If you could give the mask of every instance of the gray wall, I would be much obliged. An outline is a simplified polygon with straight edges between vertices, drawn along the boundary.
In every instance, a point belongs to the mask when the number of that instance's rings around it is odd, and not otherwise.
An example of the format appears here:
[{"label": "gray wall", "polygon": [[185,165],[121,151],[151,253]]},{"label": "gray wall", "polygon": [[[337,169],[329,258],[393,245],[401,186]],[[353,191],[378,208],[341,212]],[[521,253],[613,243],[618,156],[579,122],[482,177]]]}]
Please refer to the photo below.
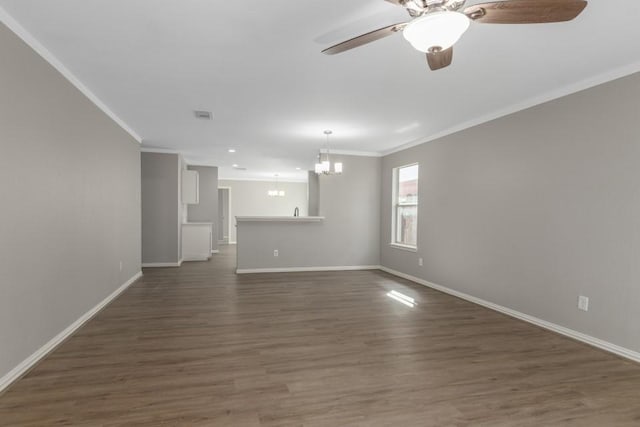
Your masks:
[{"label": "gray wall", "polygon": [[[188,166],[189,170],[197,171],[199,175],[199,204],[195,205],[188,205],[188,222],[208,222],[213,224],[213,235],[217,237],[218,231],[218,168],[206,166]],[[217,238],[213,238],[213,243],[212,250],[218,250],[218,245]]]},{"label": "gray wall", "polygon": [[308,171],[308,216],[318,216],[320,211],[319,206],[320,197],[319,188],[319,176],[313,171]]},{"label": "gray wall", "polygon": [[112,293],[140,271],[140,163],[139,144],[103,113],[63,77],[4,26],[0,23],[0,51],[2,55],[0,78],[0,198],[0,272],[0,378]]},{"label": "gray wall", "polygon": [[181,235],[182,211],[183,207],[180,201],[180,188],[182,164],[179,154],[153,153],[143,152],[141,156],[142,194],[142,260],[143,264],[166,263],[178,263],[181,257]]},{"label": "gray wall", "polygon": [[229,237],[231,242],[236,242],[235,216],[293,216],[295,207],[299,207],[301,217],[307,215],[307,184],[295,182],[279,182],[277,187],[286,192],[285,197],[268,197],[268,191],[276,188],[276,182],[260,181],[220,180],[219,187],[230,187],[230,205],[231,209]]},{"label": "gray wall", "polygon": [[[345,172],[340,176],[321,176],[319,182],[320,215],[326,217],[322,223],[243,223],[239,224],[238,245],[238,269],[355,266],[374,266],[380,264],[380,209],[381,159],[369,157],[341,156],[334,155],[335,161],[343,161]],[[277,258],[273,256],[273,249],[278,249],[279,254]]]},{"label": "gray wall", "polygon": [[[383,161],[383,186],[381,258],[385,266],[635,350],[640,351],[640,247],[640,73],[530,109],[385,157]],[[420,162],[419,195],[420,199],[418,249],[415,254],[390,247],[392,167]],[[578,295],[591,297],[590,312],[577,311]],[[418,267],[418,257],[424,257],[424,267]]]}]

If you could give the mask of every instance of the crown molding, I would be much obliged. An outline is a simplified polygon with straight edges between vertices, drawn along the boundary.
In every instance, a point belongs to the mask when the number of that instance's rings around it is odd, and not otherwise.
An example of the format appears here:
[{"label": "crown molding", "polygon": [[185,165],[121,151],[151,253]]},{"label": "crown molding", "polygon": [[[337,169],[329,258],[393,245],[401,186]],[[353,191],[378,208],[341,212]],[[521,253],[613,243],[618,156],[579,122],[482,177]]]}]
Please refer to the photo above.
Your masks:
[{"label": "crown molding", "polygon": [[232,181],[255,182],[265,182],[272,183],[276,182],[283,183],[307,183],[307,179],[303,178],[278,178],[277,180],[274,178],[226,178],[219,176],[217,181]]},{"label": "crown molding", "polygon": [[192,158],[185,157],[185,162],[186,162],[188,166],[192,166],[211,167],[220,167],[219,165],[208,162],[204,162],[195,160],[190,159]]},{"label": "crown molding", "polygon": [[176,154],[180,155],[181,154],[179,151],[171,149],[158,148],[148,147],[141,147],[140,151],[143,152],[150,153],[171,154]]},{"label": "crown molding", "polygon": [[210,164],[194,163],[187,161],[187,166],[198,167],[205,167],[218,168],[218,166],[212,165]]},{"label": "crown molding", "polygon": [[374,151],[366,151],[350,150],[330,149],[328,150],[324,148],[319,150],[323,154],[330,153],[328,154],[345,155],[353,156],[368,157],[381,157],[384,155],[380,152]]},{"label": "crown molding", "polygon": [[640,72],[640,61],[602,73],[536,96],[489,113],[464,122],[429,136],[417,139],[388,150],[382,151],[380,155],[385,156],[417,146],[497,119],[503,117],[573,94],[581,91],[586,90],[635,73]]},{"label": "crown molding", "polygon": [[133,130],[130,126],[119,117],[103,102],[83,83],[58,59],[1,6],[0,7],[0,21],[5,25],[46,61],[102,111],[139,143],[143,143],[140,135]]}]

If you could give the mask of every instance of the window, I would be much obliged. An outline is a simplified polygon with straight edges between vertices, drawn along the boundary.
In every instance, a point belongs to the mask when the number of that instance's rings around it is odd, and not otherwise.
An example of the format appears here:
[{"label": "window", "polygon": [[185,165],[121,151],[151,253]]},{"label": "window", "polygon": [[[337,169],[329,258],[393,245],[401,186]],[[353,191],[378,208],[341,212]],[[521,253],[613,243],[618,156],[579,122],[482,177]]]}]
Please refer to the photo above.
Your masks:
[{"label": "window", "polygon": [[413,250],[417,248],[418,197],[418,187],[419,165],[414,164],[395,168],[393,171],[393,202],[392,225],[392,238],[391,245],[397,246],[403,248]]}]

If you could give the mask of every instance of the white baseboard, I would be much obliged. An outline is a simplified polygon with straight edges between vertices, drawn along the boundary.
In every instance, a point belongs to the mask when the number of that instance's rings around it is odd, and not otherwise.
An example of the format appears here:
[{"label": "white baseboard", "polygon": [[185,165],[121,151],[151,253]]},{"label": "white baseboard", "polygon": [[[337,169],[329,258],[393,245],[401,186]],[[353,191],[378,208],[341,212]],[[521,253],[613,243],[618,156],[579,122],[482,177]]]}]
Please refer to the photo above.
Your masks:
[{"label": "white baseboard", "polygon": [[35,365],[75,332],[100,311],[142,276],[142,272],[140,271],[99,303],[80,317],[74,322],[10,371],[0,379],[0,393],[2,392],[13,383],[19,379]]},{"label": "white baseboard", "polygon": [[229,243],[228,241],[228,245],[235,245],[238,243],[234,241],[230,241]]},{"label": "white baseboard", "polygon": [[192,262],[207,261],[212,257],[209,255],[191,255],[189,256],[185,256],[184,260],[182,261],[187,262]]},{"label": "white baseboard", "polygon": [[211,250],[211,253],[213,254],[217,254],[221,251],[217,250]]},{"label": "white baseboard", "polygon": [[541,319],[517,311],[446,287],[382,266],[381,265],[380,270],[442,292],[468,301],[521,320],[568,337],[574,339],[633,361],[640,362],[640,353],[594,337]]},{"label": "white baseboard", "polygon": [[184,260],[180,260],[179,262],[155,263],[143,263],[142,266],[144,268],[155,268],[176,267],[180,267]]},{"label": "white baseboard", "polygon": [[335,271],[343,271],[366,270],[376,270],[382,268],[378,265],[370,265],[366,266],[339,266],[317,267],[301,267],[279,268],[267,268],[245,269],[237,269],[235,274],[271,273],[296,272],[312,272]]}]

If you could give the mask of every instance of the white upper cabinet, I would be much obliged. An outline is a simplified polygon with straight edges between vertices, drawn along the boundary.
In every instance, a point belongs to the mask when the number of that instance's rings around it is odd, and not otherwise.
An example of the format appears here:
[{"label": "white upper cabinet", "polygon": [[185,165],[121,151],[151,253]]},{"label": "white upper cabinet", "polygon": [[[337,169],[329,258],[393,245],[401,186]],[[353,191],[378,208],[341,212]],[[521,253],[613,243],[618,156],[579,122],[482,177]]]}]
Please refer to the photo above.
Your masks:
[{"label": "white upper cabinet", "polygon": [[182,203],[187,204],[199,204],[199,176],[197,171],[183,170],[182,173]]}]

